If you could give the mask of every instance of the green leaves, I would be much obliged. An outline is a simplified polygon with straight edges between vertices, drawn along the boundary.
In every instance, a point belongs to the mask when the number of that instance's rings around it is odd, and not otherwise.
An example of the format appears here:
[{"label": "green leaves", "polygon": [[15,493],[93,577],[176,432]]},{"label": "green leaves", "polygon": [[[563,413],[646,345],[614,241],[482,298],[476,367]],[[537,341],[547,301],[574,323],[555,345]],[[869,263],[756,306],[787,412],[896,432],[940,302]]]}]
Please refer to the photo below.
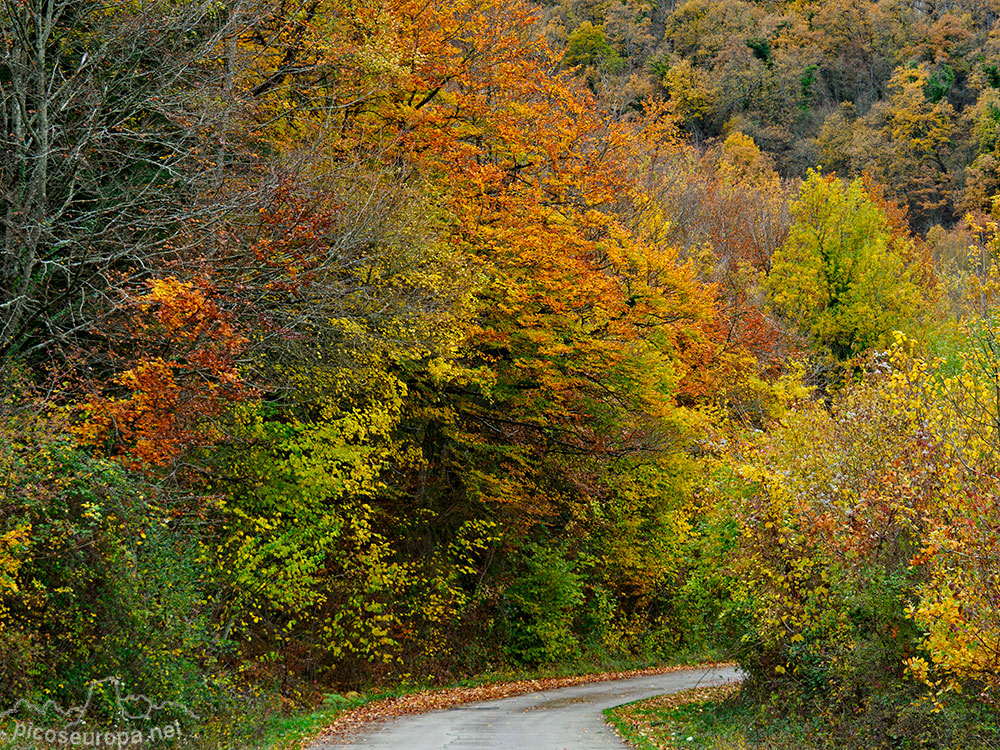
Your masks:
[{"label": "green leaves", "polygon": [[908,261],[908,239],[894,236],[885,215],[872,201],[860,179],[848,183],[811,171],[792,207],[793,222],[786,243],[774,254],[772,270],[765,283],[774,307],[805,334],[819,351],[829,351],[842,361],[877,345],[888,344],[893,330],[906,329],[925,302]]}]

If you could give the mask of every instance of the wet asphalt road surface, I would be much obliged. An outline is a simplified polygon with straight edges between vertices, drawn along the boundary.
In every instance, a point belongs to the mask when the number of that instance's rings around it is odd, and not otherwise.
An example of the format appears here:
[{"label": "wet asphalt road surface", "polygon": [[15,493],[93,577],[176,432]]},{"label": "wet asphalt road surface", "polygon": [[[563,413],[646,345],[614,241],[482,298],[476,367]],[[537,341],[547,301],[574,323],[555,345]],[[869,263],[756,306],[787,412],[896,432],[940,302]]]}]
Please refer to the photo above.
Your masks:
[{"label": "wet asphalt road surface", "polygon": [[693,669],[656,675],[587,684],[456,706],[448,709],[401,717],[373,725],[361,733],[333,740],[320,740],[309,746],[309,750],[507,750],[621,750],[627,747],[604,721],[603,709],[621,704],[696,687],[738,680],[740,675],[733,667]]}]

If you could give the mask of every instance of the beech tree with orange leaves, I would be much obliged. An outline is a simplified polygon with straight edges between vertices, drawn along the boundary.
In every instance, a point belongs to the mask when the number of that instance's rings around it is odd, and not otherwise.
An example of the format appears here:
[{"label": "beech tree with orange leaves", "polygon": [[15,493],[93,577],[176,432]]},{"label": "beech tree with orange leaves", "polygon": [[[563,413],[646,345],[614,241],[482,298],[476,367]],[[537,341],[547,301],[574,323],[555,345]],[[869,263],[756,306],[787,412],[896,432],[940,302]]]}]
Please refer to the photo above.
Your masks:
[{"label": "beech tree with orange leaves", "polygon": [[[388,659],[438,638],[450,645],[435,658],[455,658],[457,630],[443,616],[416,615],[417,590],[379,605],[386,639],[351,623],[365,575],[402,585],[401,559],[446,592],[438,606],[454,618],[491,616],[519,590],[511,573],[530,552],[524,543],[545,535],[564,536],[567,514],[584,522],[584,537],[554,556],[538,553],[546,565],[594,565],[585,580],[590,597],[618,584],[611,558],[587,551],[602,538],[633,539],[640,531],[619,510],[587,511],[591,503],[651,508],[653,527],[677,536],[669,552],[676,557],[690,510],[673,487],[679,461],[693,437],[714,337],[712,291],[663,236],[661,209],[644,190],[664,153],[677,146],[671,121],[658,106],[626,121],[602,112],[593,96],[564,73],[550,73],[556,57],[532,31],[533,18],[525,4],[488,1],[438,7],[390,1],[337,16],[292,17],[272,39],[293,63],[245,83],[255,95],[284,172],[261,192],[259,215],[233,227],[228,252],[254,270],[227,280],[253,292],[276,335],[265,334],[258,343],[279,399],[254,405],[230,431],[241,438],[223,452],[218,471],[230,510],[268,530],[255,540],[234,524],[219,565],[240,565],[244,571],[237,585],[296,627],[281,637],[281,659],[311,646],[327,607],[339,607],[349,650],[314,657],[343,671],[356,660]],[[352,495],[320,465],[315,436],[338,424],[364,424],[330,438],[352,457],[374,449],[397,476],[390,484],[377,472]],[[611,618],[607,627],[642,632],[628,622],[675,573],[677,565],[664,562]],[[314,516],[334,524],[307,565],[299,557],[303,529],[286,520]],[[663,479],[657,492],[617,487],[613,467],[631,461]],[[454,579],[458,549],[481,549],[498,544],[504,561],[493,574],[474,557]],[[342,574],[314,577],[293,603],[278,583],[295,570],[324,567]],[[258,502],[278,475],[328,489]],[[517,594],[519,627],[546,633],[523,592]],[[306,458],[284,463],[259,451],[270,439]],[[355,571],[335,546],[356,544],[370,567]],[[527,645],[509,646],[522,654],[561,651],[557,643]],[[229,607],[241,631],[258,631],[239,611],[239,594]],[[404,623],[439,634],[414,642]],[[412,498],[420,498],[421,523],[410,522]],[[419,563],[412,556],[429,546],[441,551]],[[271,584],[258,577],[266,571],[287,570]],[[260,40],[250,34],[241,43],[251,50]],[[404,184],[390,191],[381,186],[390,178]],[[393,197],[411,195],[409,208]],[[347,529],[368,528],[360,539]]]}]

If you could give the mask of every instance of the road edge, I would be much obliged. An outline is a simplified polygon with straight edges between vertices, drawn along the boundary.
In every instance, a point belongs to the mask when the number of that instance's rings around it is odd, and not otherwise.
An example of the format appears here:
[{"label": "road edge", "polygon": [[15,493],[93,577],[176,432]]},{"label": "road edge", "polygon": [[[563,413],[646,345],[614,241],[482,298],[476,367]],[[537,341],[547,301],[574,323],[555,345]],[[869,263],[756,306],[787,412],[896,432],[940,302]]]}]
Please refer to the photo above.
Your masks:
[{"label": "road edge", "polygon": [[469,687],[453,687],[427,690],[407,695],[383,698],[346,710],[321,729],[298,741],[297,747],[303,750],[310,750],[315,743],[322,742],[328,743],[342,737],[356,733],[385,720],[402,716],[446,709],[455,706],[586,684],[677,672],[737,666],[732,662],[709,662],[690,665],[677,665],[622,671],[616,671],[491,683]]}]

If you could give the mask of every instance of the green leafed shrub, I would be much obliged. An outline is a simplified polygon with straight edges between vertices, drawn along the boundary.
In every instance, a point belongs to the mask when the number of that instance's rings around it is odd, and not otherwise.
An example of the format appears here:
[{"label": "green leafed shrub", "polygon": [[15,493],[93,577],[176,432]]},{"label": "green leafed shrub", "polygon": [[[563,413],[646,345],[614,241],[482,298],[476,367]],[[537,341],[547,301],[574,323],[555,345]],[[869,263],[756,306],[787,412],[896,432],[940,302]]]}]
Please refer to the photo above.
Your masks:
[{"label": "green leafed shrub", "polygon": [[562,550],[533,544],[528,547],[524,563],[526,570],[505,593],[506,605],[504,615],[508,651],[512,658],[523,664],[551,663],[574,658],[580,654],[580,645],[573,628],[576,609],[583,601],[583,584],[571,561],[566,559]]}]

